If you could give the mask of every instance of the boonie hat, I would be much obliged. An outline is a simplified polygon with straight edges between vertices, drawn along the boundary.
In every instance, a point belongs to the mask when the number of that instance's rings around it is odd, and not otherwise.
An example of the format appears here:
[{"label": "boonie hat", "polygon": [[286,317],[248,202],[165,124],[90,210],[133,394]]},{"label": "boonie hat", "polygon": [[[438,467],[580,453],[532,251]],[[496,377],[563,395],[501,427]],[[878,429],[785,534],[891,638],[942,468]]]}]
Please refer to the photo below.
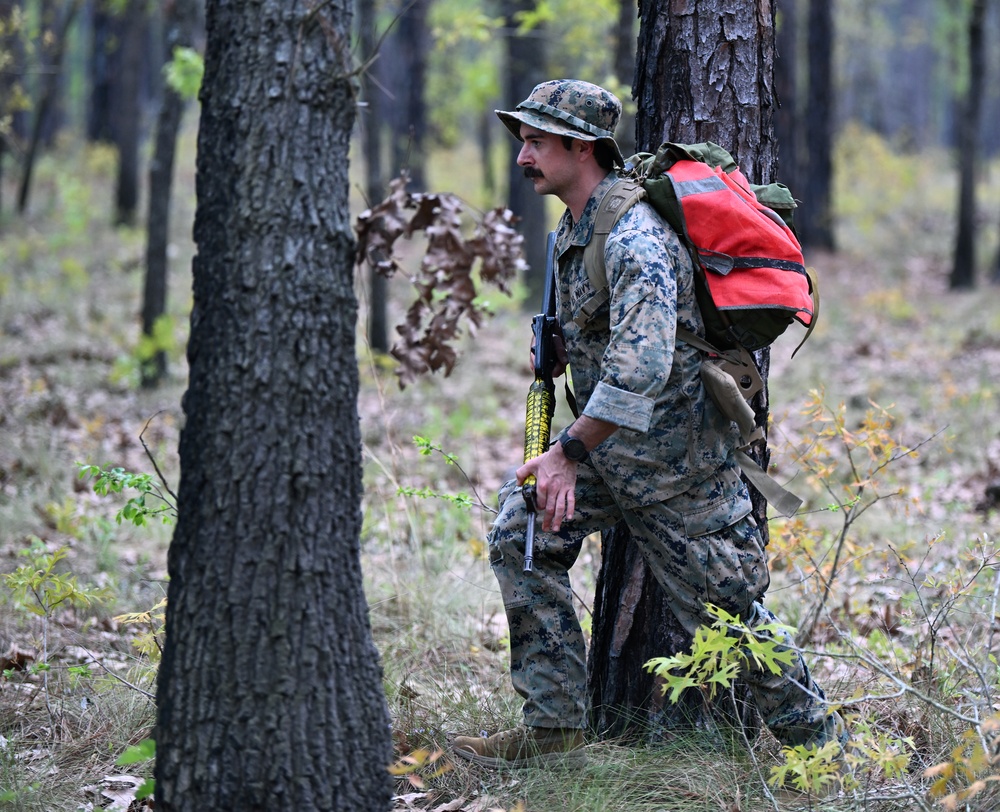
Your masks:
[{"label": "boonie hat", "polygon": [[613,135],[622,111],[622,105],[618,98],[603,88],[585,81],[562,79],[549,81],[536,85],[527,99],[519,104],[514,111],[494,111],[514,136],[522,141],[519,130],[522,123],[542,131],[589,141],[605,141],[611,149],[617,164],[623,167],[624,161]]}]

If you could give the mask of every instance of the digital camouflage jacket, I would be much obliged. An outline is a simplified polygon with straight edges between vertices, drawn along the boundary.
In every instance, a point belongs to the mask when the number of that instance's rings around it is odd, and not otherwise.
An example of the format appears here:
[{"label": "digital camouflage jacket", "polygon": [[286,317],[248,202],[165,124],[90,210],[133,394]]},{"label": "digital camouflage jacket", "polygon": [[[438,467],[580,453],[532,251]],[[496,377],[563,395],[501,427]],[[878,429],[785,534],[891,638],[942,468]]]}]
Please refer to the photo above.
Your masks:
[{"label": "digital camouflage jacket", "polygon": [[618,425],[620,429],[591,453],[593,465],[615,494],[622,509],[655,503],[683,493],[726,464],[739,439],[734,425],[724,418],[706,394],[700,378],[700,355],[695,348],[674,341],[677,324],[703,337],[704,328],[695,298],[692,262],[674,232],[649,205],[641,201],[627,212],[609,234],[605,252],[610,298],[586,317],[600,294],[593,287],[584,268],[583,250],[592,237],[594,219],[601,197],[617,176],[612,172],[596,187],[579,222],[574,224],[568,209],[558,225],[556,244],[558,263],[558,312],[568,353],[573,387],[582,414]]}]

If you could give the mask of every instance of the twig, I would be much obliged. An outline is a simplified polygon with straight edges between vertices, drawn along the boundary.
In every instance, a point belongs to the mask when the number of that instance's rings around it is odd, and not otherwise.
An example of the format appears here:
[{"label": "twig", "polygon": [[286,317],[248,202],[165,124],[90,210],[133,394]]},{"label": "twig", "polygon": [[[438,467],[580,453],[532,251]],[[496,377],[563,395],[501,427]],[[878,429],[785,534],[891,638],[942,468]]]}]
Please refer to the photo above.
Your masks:
[{"label": "twig", "polygon": [[89,649],[87,652],[92,658],[92,662],[104,670],[109,676],[125,685],[125,686],[134,690],[155,702],[156,698],[155,694],[153,694],[130,682],[121,677],[109,668],[92,653]]},{"label": "twig", "polygon": [[162,410],[149,418],[139,436],[140,441],[144,449],[147,456],[151,462],[156,473],[163,485],[166,491],[174,500],[174,508],[176,511],[177,496],[170,487],[160,469],[156,460],[150,450],[143,437],[152,420],[162,412]]}]

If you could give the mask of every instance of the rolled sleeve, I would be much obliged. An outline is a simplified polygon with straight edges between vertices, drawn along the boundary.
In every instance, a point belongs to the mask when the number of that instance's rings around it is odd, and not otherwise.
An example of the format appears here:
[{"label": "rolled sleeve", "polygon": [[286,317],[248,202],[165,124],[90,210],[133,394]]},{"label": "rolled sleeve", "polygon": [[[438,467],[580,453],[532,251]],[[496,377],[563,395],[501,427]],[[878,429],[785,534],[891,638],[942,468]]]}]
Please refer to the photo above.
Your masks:
[{"label": "rolled sleeve", "polygon": [[649,397],[613,387],[603,382],[598,382],[583,412],[588,417],[608,422],[623,428],[645,433],[650,429],[655,401]]}]

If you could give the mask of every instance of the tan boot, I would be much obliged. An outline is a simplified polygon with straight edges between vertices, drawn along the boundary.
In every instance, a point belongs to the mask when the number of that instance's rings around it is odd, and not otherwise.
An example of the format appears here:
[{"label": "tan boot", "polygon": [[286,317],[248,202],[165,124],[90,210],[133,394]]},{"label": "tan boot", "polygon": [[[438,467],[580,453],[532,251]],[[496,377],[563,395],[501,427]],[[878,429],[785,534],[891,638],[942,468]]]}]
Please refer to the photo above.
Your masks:
[{"label": "tan boot", "polygon": [[499,732],[486,738],[474,737],[457,737],[451,746],[455,755],[464,759],[493,768],[502,767],[556,766],[578,768],[586,765],[586,756],[583,750],[584,740],[583,731],[575,729],[528,727],[521,725],[513,729]]}]

